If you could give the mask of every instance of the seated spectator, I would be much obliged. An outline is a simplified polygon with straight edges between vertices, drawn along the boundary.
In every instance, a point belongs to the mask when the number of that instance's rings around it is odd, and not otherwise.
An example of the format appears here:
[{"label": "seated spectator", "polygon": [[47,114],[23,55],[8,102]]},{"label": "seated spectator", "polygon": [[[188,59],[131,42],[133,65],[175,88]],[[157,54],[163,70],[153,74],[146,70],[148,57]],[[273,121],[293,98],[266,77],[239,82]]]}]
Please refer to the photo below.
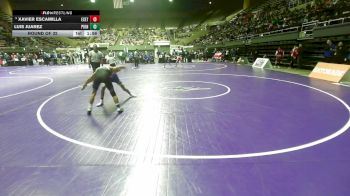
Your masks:
[{"label": "seated spectator", "polygon": [[323,54],[325,59],[323,60],[326,62],[332,62],[332,59],[334,55],[334,53],[336,50],[336,45],[334,44],[333,43],[331,40],[327,40],[326,44],[327,46],[325,47],[324,54]]},{"label": "seated spectator", "polygon": [[343,42],[339,42],[334,54],[334,61],[335,63],[344,64],[346,63],[347,52],[343,45]]}]

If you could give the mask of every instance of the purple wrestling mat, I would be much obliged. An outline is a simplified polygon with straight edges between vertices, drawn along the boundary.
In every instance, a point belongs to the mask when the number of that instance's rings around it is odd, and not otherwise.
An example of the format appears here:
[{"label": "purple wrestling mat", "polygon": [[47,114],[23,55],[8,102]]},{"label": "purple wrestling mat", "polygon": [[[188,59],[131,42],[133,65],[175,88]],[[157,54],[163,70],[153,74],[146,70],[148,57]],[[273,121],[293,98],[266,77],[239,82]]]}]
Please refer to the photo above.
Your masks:
[{"label": "purple wrestling mat", "polygon": [[[346,86],[339,86],[328,82],[295,75],[228,64],[196,63],[177,65],[140,65],[139,69],[128,68],[118,74],[122,82],[137,98],[131,98],[115,83],[114,87],[125,111],[119,115],[107,90],[105,97],[105,105],[99,108],[94,106],[91,117],[86,115],[87,103],[93,87],[89,86],[82,92],[80,86],[92,72],[86,65],[38,67],[0,67],[0,195],[69,195],[178,196],[194,196],[198,195],[213,196],[251,196],[255,195],[270,196],[320,196],[324,195],[341,196],[350,195],[350,136],[348,132],[350,125],[349,117],[350,89]],[[101,96],[97,93],[95,105]]]}]

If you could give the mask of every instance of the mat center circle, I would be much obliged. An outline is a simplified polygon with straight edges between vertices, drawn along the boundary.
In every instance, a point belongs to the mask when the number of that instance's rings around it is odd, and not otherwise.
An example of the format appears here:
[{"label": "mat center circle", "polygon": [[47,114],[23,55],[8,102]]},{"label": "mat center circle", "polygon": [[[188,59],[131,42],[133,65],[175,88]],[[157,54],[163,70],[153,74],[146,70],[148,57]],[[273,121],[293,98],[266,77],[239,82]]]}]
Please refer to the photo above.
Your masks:
[{"label": "mat center circle", "polygon": [[178,99],[182,100],[201,99],[207,99],[214,98],[226,95],[226,94],[230,93],[231,89],[227,86],[223,84],[213,82],[201,81],[167,81],[169,82],[164,82],[160,84],[159,89],[160,87],[161,93],[157,96],[163,99]]}]

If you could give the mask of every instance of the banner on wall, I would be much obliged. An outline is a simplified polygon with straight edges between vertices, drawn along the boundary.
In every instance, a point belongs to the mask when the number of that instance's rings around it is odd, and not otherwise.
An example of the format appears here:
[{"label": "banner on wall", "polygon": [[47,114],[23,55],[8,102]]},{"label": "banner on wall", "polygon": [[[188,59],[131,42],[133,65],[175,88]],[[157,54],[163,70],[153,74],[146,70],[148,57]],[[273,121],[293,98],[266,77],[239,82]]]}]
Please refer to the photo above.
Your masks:
[{"label": "banner on wall", "polygon": [[109,43],[90,43],[89,46],[91,48],[96,44],[98,48],[108,48],[109,47]]},{"label": "banner on wall", "polygon": [[159,41],[154,41],[153,44],[155,46],[170,46],[170,41],[166,40],[157,40]]}]

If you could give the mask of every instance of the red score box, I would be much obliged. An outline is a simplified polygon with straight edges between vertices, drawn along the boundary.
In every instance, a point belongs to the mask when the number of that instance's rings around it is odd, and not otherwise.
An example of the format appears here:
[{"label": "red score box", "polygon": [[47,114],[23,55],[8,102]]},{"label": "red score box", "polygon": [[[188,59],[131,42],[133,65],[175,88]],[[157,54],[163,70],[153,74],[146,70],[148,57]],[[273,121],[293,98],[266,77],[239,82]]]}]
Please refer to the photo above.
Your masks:
[{"label": "red score box", "polygon": [[100,21],[100,16],[98,15],[90,15],[90,23],[99,23]]}]

